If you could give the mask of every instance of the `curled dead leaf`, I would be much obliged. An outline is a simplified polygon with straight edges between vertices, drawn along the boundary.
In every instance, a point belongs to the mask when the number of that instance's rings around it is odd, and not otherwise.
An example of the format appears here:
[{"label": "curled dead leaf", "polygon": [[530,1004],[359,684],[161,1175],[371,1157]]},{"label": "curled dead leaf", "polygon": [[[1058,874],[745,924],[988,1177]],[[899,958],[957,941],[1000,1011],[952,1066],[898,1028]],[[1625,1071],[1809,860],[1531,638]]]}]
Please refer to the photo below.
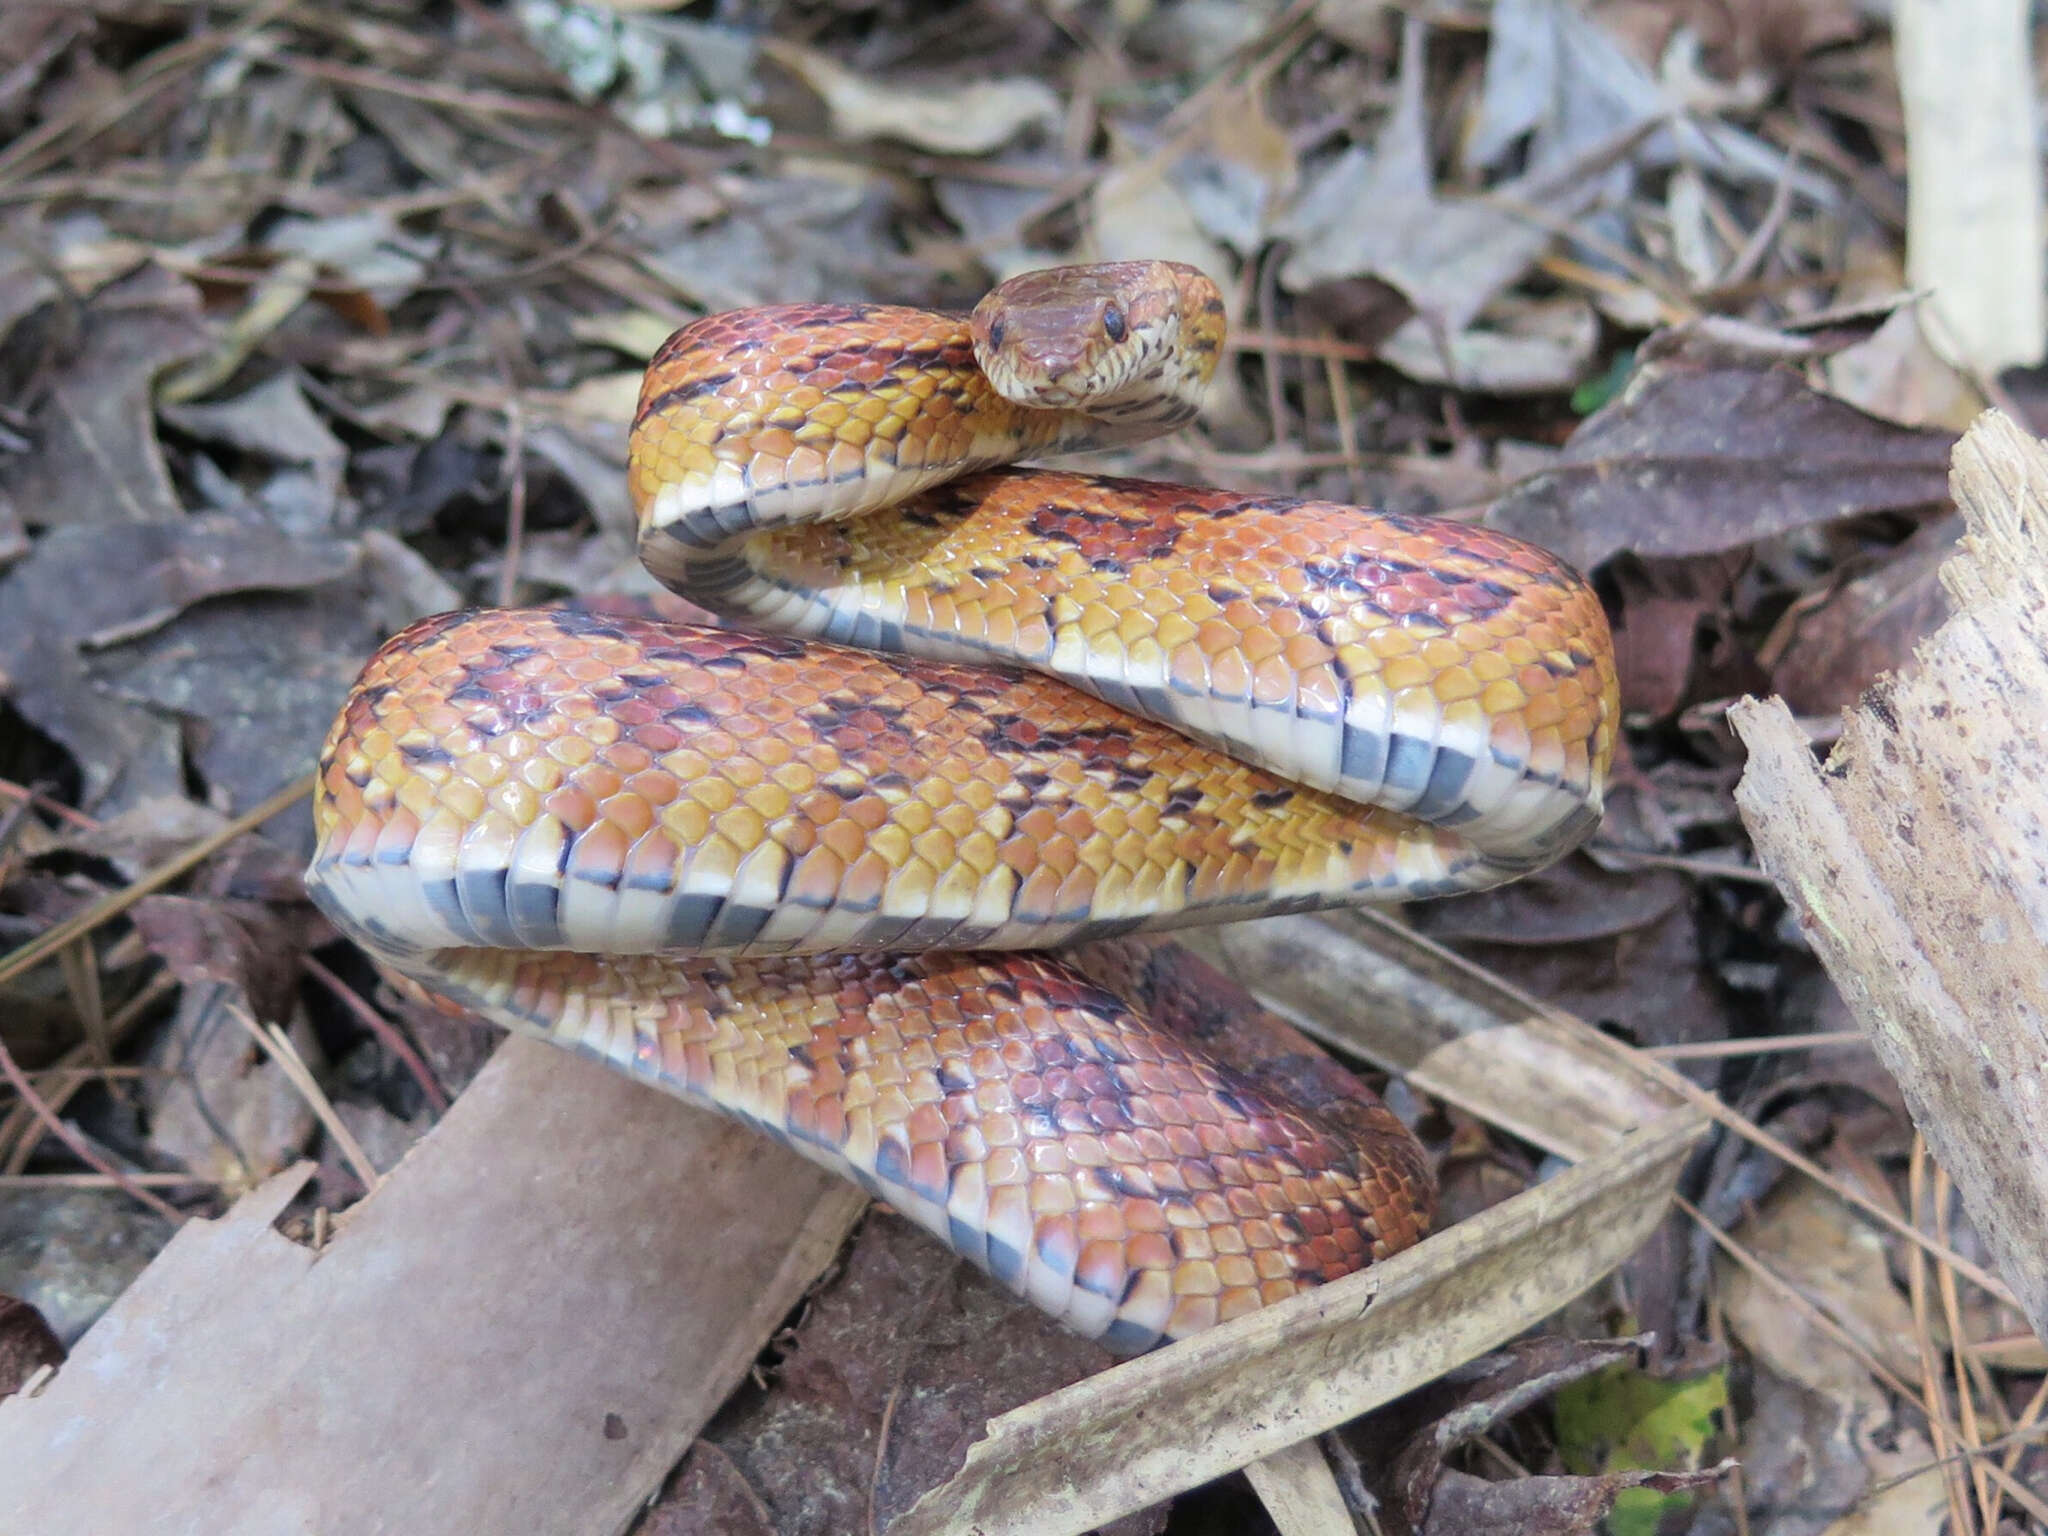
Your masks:
[{"label": "curled dead leaf", "polygon": [[762,42],[763,53],[798,76],[825,101],[837,133],[851,139],[891,138],[939,153],[971,155],[995,151],[1031,125],[1057,122],[1062,112],[1058,96],[1040,80],[1027,77],[984,79],[956,86],[924,86],[914,89],[866,78],[816,50],[770,37]]}]

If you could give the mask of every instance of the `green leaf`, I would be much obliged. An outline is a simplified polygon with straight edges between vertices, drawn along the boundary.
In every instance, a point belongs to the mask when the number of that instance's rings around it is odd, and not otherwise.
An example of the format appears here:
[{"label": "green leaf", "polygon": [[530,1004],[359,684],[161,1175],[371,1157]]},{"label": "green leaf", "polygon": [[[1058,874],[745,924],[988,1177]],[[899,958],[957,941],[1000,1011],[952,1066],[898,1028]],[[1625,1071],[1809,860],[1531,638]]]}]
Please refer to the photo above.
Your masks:
[{"label": "green leaf", "polygon": [[1635,349],[1631,348],[1616,355],[1606,370],[1599,376],[1583,381],[1572,392],[1569,403],[1572,411],[1582,416],[1590,415],[1604,405],[1620,391],[1633,370],[1635,362]]},{"label": "green leaf", "polygon": [[[1565,1468],[1581,1476],[1628,1470],[1693,1471],[1705,1462],[1708,1445],[1718,1429],[1717,1415],[1727,1406],[1727,1380],[1721,1368],[1689,1380],[1666,1381],[1626,1366],[1615,1366],[1558,1391],[1554,1400],[1554,1423]],[[1607,1525],[1614,1536],[1652,1536],[1667,1511],[1687,1508],[1695,1497],[1689,1492],[1662,1494],[1650,1489],[1626,1489],[1618,1496]]]}]

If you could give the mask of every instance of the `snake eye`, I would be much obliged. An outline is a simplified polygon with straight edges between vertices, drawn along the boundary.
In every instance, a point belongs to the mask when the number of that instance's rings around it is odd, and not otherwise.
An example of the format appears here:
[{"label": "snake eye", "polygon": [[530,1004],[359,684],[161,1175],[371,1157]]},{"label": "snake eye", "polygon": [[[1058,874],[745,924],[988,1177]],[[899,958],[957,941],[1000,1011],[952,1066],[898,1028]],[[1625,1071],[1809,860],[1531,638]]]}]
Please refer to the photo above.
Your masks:
[{"label": "snake eye", "polygon": [[1125,339],[1127,332],[1127,324],[1123,309],[1114,301],[1110,301],[1105,307],[1102,318],[1104,331],[1112,343],[1119,343]]},{"label": "snake eye", "polygon": [[987,332],[987,344],[992,349],[1001,349],[1005,334],[1005,318],[999,315],[990,322]]}]

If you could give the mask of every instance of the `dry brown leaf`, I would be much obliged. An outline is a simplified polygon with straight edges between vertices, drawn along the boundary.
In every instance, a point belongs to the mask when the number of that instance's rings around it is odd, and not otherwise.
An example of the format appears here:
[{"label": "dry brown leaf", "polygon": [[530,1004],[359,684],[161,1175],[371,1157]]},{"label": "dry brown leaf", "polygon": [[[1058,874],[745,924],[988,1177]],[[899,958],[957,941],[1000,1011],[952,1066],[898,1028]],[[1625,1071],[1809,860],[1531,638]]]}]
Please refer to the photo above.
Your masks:
[{"label": "dry brown leaf", "polygon": [[[1739,1454],[1751,1507],[1764,1511],[1796,1509],[1811,1522],[1804,1529],[1857,1508],[1873,1482],[1871,1459],[1880,1439],[1909,1430],[1895,1422],[1879,1402],[1846,1404],[1841,1397],[1814,1392],[1760,1365],[1754,1373],[1748,1410],[1742,1421]],[[1945,1514],[1946,1493],[1937,1492]]]},{"label": "dry brown leaf", "polygon": [[1868,1465],[1882,1485],[1840,1519],[1827,1526],[1820,1536],[1936,1536],[1947,1527],[1950,1508],[1946,1485],[1931,1446],[1921,1432],[1909,1427],[1899,1429],[1891,1446],[1873,1444],[1867,1447]]},{"label": "dry brown leaf", "polygon": [[1599,320],[1590,305],[1575,297],[1524,304],[1496,303],[1481,323],[1455,334],[1441,335],[1421,314],[1409,320],[1380,346],[1381,360],[1422,382],[1499,395],[1559,393],[1569,391],[1587,375],[1600,334]]},{"label": "dry brown leaf", "polygon": [[1828,717],[1853,704],[1882,674],[1908,666],[1915,647],[1942,624],[1952,611],[1938,575],[1962,530],[1961,517],[1953,515],[1923,526],[1876,569],[1830,593],[1820,605],[1796,618],[1790,638],[1770,675],[1770,687],[1802,715]]},{"label": "dry brown leaf", "polygon": [[1960,434],[1986,404],[1976,389],[1926,342],[1919,306],[1908,304],[1896,309],[1872,335],[1827,359],[1824,365],[1830,391],[1846,402],[1872,414],[1908,426],[1934,426]]},{"label": "dry brown leaf", "polygon": [[1659,557],[1726,551],[1797,528],[1877,511],[1918,510],[1946,502],[1949,433],[1899,428],[1809,388],[1774,343],[1705,323],[1665,332],[1643,344],[1636,371],[1616,398],[1581,424],[1566,446],[1561,463],[1512,487],[1488,514],[1488,525],[1531,539],[1588,571],[1622,548]]},{"label": "dry brown leaf", "polygon": [[[311,533],[332,531],[348,453],[308,401],[298,376],[286,370],[230,399],[164,407],[163,418],[189,436],[248,454],[271,463],[303,467],[314,493],[292,509],[293,518],[278,517],[292,532]],[[279,499],[265,496],[264,505],[279,509]]]},{"label": "dry brown leaf", "polygon": [[[1675,6],[1667,0],[1651,0],[1637,10],[1646,60],[1660,58],[1675,28],[1690,27],[1707,65],[1719,79],[1737,81],[1748,72],[1762,70],[1778,77],[1791,72],[1809,52],[1853,41],[1863,33],[1864,23],[1853,0],[1688,0]],[[1605,17],[1618,7],[1602,6],[1595,13]]]},{"label": "dry brown leaf", "polygon": [[1412,16],[1406,24],[1397,104],[1371,149],[1356,144],[1309,180],[1275,231],[1290,243],[1280,274],[1283,285],[1295,293],[1363,274],[1378,277],[1402,293],[1445,335],[1467,330],[1490,301],[1521,277],[1555,238],[1555,221],[1526,218],[1512,210],[1515,203],[1543,207],[1557,219],[1569,220],[1591,206],[1601,194],[1600,182],[1576,163],[1531,174],[1497,189],[1492,200],[1440,198],[1435,190],[1424,97],[1425,63],[1422,22]]},{"label": "dry brown leaf", "polygon": [[1175,162],[1172,173],[1177,188],[1207,235],[1230,246],[1240,257],[1251,258],[1263,246],[1272,214],[1295,194],[1301,176],[1298,155],[1289,133],[1268,114],[1263,91],[1243,86],[1220,93],[1206,120],[1206,137]]},{"label": "dry brown leaf", "polygon": [[0,1397],[12,1395],[42,1367],[59,1365],[65,1358],[64,1347],[34,1307],[14,1297],[0,1294]]},{"label": "dry brown leaf", "polygon": [[1613,630],[1625,713],[1669,721],[1693,701],[1722,698],[1762,685],[1765,674],[1732,622],[1736,582],[1747,564],[1745,551],[1666,559],[1627,555],[1612,562],[1608,572],[1621,606]]},{"label": "dry brown leaf", "polygon": [[[92,525],[58,528],[43,536],[32,555],[0,576],[0,671],[20,712],[73,753],[85,775],[88,799],[113,810],[153,795],[176,796],[185,790],[181,727],[173,714],[153,712],[105,685],[122,679],[215,723],[204,752],[255,734],[267,763],[239,753],[214,765],[244,784],[261,783],[256,799],[299,770],[292,762],[311,756],[325,725],[306,711],[316,693],[330,716],[362,656],[380,637],[367,631],[360,598],[318,610],[348,621],[342,649],[297,656],[272,673],[251,664],[257,655],[289,644],[296,631],[257,606],[192,608],[226,593],[313,588],[346,578],[357,564],[349,546],[327,540],[294,540],[273,529],[215,515],[135,525],[115,537]],[[281,721],[292,734],[288,743],[273,734]],[[279,706],[294,698],[300,709],[289,714]],[[154,682],[146,668],[152,656],[159,662]]]},{"label": "dry brown leaf", "polygon": [[[1456,1450],[1571,1383],[1617,1364],[1637,1360],[1642,1339],[1583,1341],[1565,1338],[1541,1338],[1522,1342],[1460,1368],[1412,1399],[1412,1422],[1420,1419],[1423,1427],[1409,1435],[1387,1463],[1383,1474],[1397,1511],[1408,1530],[1454,1531],[1471,1528],[1467,1514],[1491,1501],[1486,1489],[1497,1495],[1507,1491],[1499,1484],[1444,1489],[1456,1509],[1436,1510],[1431,1504],[1445,1478],[1447,1458]],[[1548,1488],[1543,1503],[1555,1502],[1556,1488]],[[1580,1479],[1544,1480],[1568,1485]]]},{"label": "dry brown leaf", "polygon": [[[190,284],[151,264],[102,291],[74,318],[56,305],[41,312],[43,327],[77,326],[76,334],[45,330],[33,340],[47,355],[45,385],[28,419],[37,452],[0,456],[0,515],[31,527],[78,524],[115,526],[176,520],[184,513],[153,430],[153,389],[158,374],[206,349],[213,333],[200,314],[197,294]],[[17,326],[10,344],[22,345],[36,325]]]},{"label": "dry brown leaf", "polygon": [[1689,888],[1683,878],[1669,871],[1648,870],[1613,873],[1582,857],[1572,857],[1503,887],[1467,896],[1416,904],[1407,915],[1412,927],[1440,942],[1455,945],[1472,943],[1544,948],[1642,932],[1689,903]]},{"label": "dry brown leaf", "polygon": [[[1825,1313],[1903,1380],[1913,1380],[1920,1371],[1911,1306],[1891,1280],[1885,1237],[1815,1182],[1783,1184],[1734,1235],[1755,1257]],[[1882,1412],[1882,1393],[1865,1365],[1789,1298],[1724,1255],[1716,1258],[1718,1295],[1732,1330],[1753,1355],[1779,1374],[1846,1407]]]},{"label": "dry brown leaf", "polygon": [[824,99],[838,133],[849,139],[891,138],[939,153],[974,155],[995,151],[1032,125],[1056,123],[1063,111],[1058,96],[1039,79],[1024,76],[978,80],[958,85],[872,81],[817,51],[780,38],[764,38],[761,52],[798,76]]},{"label": "dry brown leaf", "polygon": [[244,1027],[228,1013],[233,1008],[257,1023],[287,1022],[292,1046],[318,1073],[325,1059],[295,990],[300,944],[282,916],[258,904],[155,895],[138,902],[132,914],[144,941],[184,983],[176,1016],[152,1043],[152,1062],[163,1070],[143,1082],[151,1149],[172,1166],[187,1169],[239,1195],[280,1171],[305,1150],[316,1127],[314,1111],[279,1065],[253,1047]]},{"label": "dry brown leaf", "polygon": [[1699,1472],[1626,1471],[1585,1477],[1540,1476],[1494,1482],[1456,1471],[1446,1472],[1437,1490],[1422,1536],[1490,1536],[1499,1531],[1514,1531],[1520,1536],[1581,1536],[1599,1529],[1623,1491],[1640,1488],[1660,1493],[1672,1493],[1713,1484],[1727,1474],[1726,1466]]},{"label": "dry brown leaf", "polygon": [[1481,113],[1463,149],[1468,166],[1493,166],[1523,155],[1532,171],[1542,173],[1611,144],[1641,137],[1631,157],[1639,164],[1698,168],[1731,180],[1769,186],[1784,178],[1807,199],[1824,202],[1833,198],[1832,186],[1800,165],[1786,166],[1780,150],[1705,111],[1685,112],[1673,81],[1652,73],[1647,59],[1630,55],[1595,15],[1562,0],[1501,0],[1490,11],[1490,44]]}]

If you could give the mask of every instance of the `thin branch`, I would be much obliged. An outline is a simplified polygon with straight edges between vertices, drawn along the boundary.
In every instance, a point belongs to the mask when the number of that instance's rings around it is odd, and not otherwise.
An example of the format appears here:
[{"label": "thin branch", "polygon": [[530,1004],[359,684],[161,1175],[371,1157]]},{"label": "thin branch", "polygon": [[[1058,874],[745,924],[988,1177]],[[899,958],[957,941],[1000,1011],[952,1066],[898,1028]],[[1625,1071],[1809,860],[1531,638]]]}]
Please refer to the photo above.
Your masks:
[{"label": "thin branch", "polygon": [[316,778],[310,772],[248,812],[141,877],[52,928],[0,960],[0,984],[10,981],[126,911],[142,898],[175,881],[227,845],[310,794]]},{"label": "thin branch", "polygon": [[4,1044],[0,1040],[0,1068],[21,1099],[52,1134],[83,1161],[139,1202],[176,1225],[182,1225],[187,1217],[141,1186],[128,1174],[112,1165],[74,1129],[51,1110],[22,1071]]}]

